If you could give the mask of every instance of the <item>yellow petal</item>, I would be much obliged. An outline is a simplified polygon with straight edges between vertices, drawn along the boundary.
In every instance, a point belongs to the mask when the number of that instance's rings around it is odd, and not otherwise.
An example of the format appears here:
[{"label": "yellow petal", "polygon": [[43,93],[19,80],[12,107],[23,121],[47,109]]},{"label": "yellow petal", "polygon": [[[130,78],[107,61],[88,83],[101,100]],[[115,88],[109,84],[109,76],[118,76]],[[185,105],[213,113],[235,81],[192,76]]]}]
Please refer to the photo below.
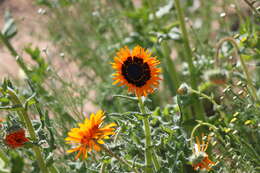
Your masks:
[{"label": "yellow petal", "polygon": [[103,140],[99,139],[97,142],[100,144],[104,144],[105,142]]},{"label": "yellow petal", "polygon": [[80,150],[81,147],[77,147],[66,151],[68,153],[70,153]]}]

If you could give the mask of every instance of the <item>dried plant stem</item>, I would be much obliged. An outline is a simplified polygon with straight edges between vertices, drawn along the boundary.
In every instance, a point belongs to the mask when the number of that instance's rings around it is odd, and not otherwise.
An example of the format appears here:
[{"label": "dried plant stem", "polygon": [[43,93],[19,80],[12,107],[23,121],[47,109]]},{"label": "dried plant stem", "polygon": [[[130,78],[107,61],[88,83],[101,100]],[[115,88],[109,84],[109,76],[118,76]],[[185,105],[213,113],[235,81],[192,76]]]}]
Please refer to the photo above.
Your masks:
[{"label": "dried plant stem", "polygon": [[249,0],[244,0],[244,2],[256,13],[254,14],[260,15],[259,11],[252,5],[257,1],[250,2]]},{"label": "dried plant stem", "polygon": [[124,164],[128,167],[132,169],[134,169],[134,171],[135,173],[139,173],[139,171],[135,168],[132,167],[127,161],[122,158],[121,158],[110,150],[110,148],[109,150],[106,146],[102,145],[99,144],[99,145],[102,149],[103,150],[106,152],[111,156],[115,158],[119,161]]},{"label": "dried plant stem", "polygon": [[[182,33],[184,45],[186,52],[186,58],[189,68],[190,75],[191,81],[191,87],[195,89],[197,89],[198,85],[198,81],[196,80],[198,79],[196,69],[193,63],[193,61],[192,57],[193,57],[189,41],[189,39],[187,31],[185,24],[184,16],[183,11],[181,7],[180,2],[179,0],[175,0],[175,4],[177,11],[180,24],[180,26]],[[200,100],[195,95],[191,97],[194,101],[192,102],[197,104],[195,105],[193,105],[193,107],[196,113],[196,115],[199,119],[204,120],[205,118],[205,114],[203,106]]]},{"label": "dried plant stem", "polygon": [[231,37],[223,37],[218,43],[216,47],[217,47],[216,53],[215,56],[215,66],[218,67],[222,64],[220,64],[219,55],[219,51],[223,43],[227,41],[228,42],[229,42],[234,46],[235,50],[236,57],[238,57],[241,63],[243,70],[244,73],[246,77],[248,83],[248,87],[251,95],[253,97],[254,101],[259,101],[257,94],[256,88],[254,87],[253,82],[251,78],[247,67],[244,60],[240,55],[239,47],[238,46],[235,39]]}]

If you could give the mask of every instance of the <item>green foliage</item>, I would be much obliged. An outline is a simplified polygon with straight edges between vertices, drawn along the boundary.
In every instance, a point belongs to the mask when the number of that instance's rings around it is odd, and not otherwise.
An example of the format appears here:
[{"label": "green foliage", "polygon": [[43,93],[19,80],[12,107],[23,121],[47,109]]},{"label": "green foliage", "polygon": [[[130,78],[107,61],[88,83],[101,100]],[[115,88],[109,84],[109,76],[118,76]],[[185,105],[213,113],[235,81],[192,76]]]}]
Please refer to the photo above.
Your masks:
[{"label": "green foliage", "polygon": [[[10,40],[17,32],[14,20],[7,11],[0,39],[14,57],[19,66],[25,73],[25,79],[4,79],[0,86],[0,105],[1,117],[6,117],[0,127],[2,139],[0,153],[0,173],[38,172],[42,171],[35,147],[40,150],[44,165],[50,173],[123,172],[137,170],[142,172],[146,169],[145,156],[147,151],[151,152],[153,157],[152,171],[160,173],[176,172],[181,173],[194,172],[190,158],[195,155],[194,151],[195,136],[210,135],[209,147],[207,151],[208,157],[216,163],[210,171],[218,173],[227,172],[258,172],[260,168],[259,128],[260,122],[260,70],[259,66],[260,60],[260,27],[257,13],[241,10],[234,0],[223,1],[220,5],[212,1],[195,1],[189,0],[180,2],[185,15],[192,56],[187,58],[187,51],[183,45],[187,41],[180,26],[176,6],[173,0],[162,1],[152,0],[135,1],[127,0],[96,1],[76,0],[36,0],[37,5],[43,5],[47,8],[49,13],[46,17],[48,21],[49,38],[57,47],[60,54],[60,61],[74,64],[77,69],[68,75],[59,73],[54,64],[46,59],[47,51],[31,45],[24,46],[24,53],[30,57],[32,63],[28,64],[16,51],[11,45]],[[161,63],[162,72],[160,86],[154,93],[145,98],[143,107],[138,107],[138,98],[128,94],[126,88],[112,85],[112,72],[111,63],[118,50],[124,46],[128,46],[131,50],[136,44],[152,50],[153,56],[157,56]],[[64,139],[67,135],[68,131],[89,116],[86,103],[91,103],[95,109],[99,108],[106,111],[106,122],[116,122],[118,126],[116,135],[106,141],[108,149],[127,162],[128,166],[105,151],[91,153],[86,160],[74,160],[74,154],[65,154],[71,145],[66,144]],[[24,128],[29,131],[30,141],[21,148],[11,149],[4,141],[8,128],[18,126]],[[143,129],[145,125],[145,118],[149,120],[151,135],[152,146],[147,146],[147,132]],[[196,108],[201,100],[206,116],[198,115]],[[32,137],[30,128],[24,118],[27,114],[37,138]],[[218,8],[224,12],[228,8],[232,8],[235,13],[219,14]],[[190,88],[192,79],[194,75],[199,84],[194,88]],[[190,66],[186,63],[190,57],[195,68],[190,75]],[[244,67],[239,57],[244,60],[249,71],[250,75],[246,75]],[[225,78],[221,85],[213,81]],[[199,100],[194,100],[195,96],[199,96]],[[259,94],[254,95],[254,88]],[[159,168],[155,167],[158,160]],[[67,71],[64,66],[62,72]],[[206,119],[201,121],[200,116]],[[220,25],[214,29],[215,24]]]},{"label": "green foliage", "polygon": [[15,36],[17,32],[17,29],[13,18],[12,17],[10,12],[9,11],[5,11],[5,17],[4,15],[5,24],[1,32],[2,32],[3,35],[8,39],[9,39]]}]

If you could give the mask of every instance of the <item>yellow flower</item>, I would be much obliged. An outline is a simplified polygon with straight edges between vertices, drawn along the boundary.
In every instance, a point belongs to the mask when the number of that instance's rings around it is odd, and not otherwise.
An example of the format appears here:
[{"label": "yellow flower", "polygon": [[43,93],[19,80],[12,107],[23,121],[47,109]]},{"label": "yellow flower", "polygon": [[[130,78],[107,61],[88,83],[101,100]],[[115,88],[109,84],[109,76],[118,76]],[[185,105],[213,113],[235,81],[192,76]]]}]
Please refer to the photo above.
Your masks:
[{"label": "yellow flower", "polygon": [[100,151],[100,148],[101,150],[100,144],[104,144],[103,138],[104,139],[108,139],[109,135],[113,135],[115,134],[114,130],[116,129],[112,128],[118,126],[114,123],[111,123],[102,127],[102,123],[104,118],[105,118],[104,113],[101,109],[95,114],[92,113],[89,119],[87,117],[84,122],[85,123],[79,123],[79,128],[72,128],[69,133],[68,131],[68,137],[64,139],[69,143],[76,144],[76,147],[67,151],[69,153],[75,152],[78,151],[77,155],[76,155],[75,159],[78,159],[82,154],[82,159],[88,158],[87,157],[87,153],[93,151],[91,150]]},{"label": "yellow flower", "polygon": [[196,143],[192,151],[194,152],[190,158],[191,163],[194,170],[199,170],[197,169],[204,170],[210,170],[212,165],[215,165],[215,163],[209,159],[207,152],[206,154],[207,147],[208,149],[208,144],[210,140],[210,136],[209,135],[206,143],[205,145],[205,141],[203,139],[204,135],[202,133],[202,144],[196,135]]},{"label": "yellow flower", "polygon": [[113,75],[115,80],[113,84],[119,83],[119,86],[125,85],[128,87],[128,91],[134,93],[137,97],[145,96],[149,93],[153,93],[154,88],[158,87],[160,78],[159,79],[160,69],[155,67],[161,63],[155,57],[151,57],[151,53],[140,46],[136,46],[131,52],[127,47],[121,48],[117,55],[114,59],[114,63],[112,63],[112,67],[117,71]]}]

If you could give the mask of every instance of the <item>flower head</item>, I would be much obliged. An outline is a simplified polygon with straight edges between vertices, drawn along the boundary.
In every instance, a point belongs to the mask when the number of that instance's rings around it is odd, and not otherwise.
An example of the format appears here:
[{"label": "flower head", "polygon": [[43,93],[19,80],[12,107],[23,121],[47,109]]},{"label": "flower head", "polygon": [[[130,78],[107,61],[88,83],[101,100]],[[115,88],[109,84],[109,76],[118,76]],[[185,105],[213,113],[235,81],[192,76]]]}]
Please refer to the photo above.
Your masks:
[{"label": "flower head", "polygon": [[228,75],[227,71],[220,69],[213,69],[215,70],[210,70],[205,73],[205,78],[211,82],[212,83],[216,85],[223,85],[227,83],[228,79]]},{"label": "flower head", "polygon": [[25,143],[29,141],[29,139],[25,137],[25,130],[21,128],[17,128],[19,129],[15,129],[11,131],[6,135],[5,140],[6,145],[7,145],[12,148],[17,148],[23,146],[24,144]]},{"label": "flower head", "polygon": [[192,167],[196,170],[200,169],[201,170],[210,170],[212,165],[216,164],[215,163],[209,159],[208,154],[207,155],[206,151],[208,147],[208,144],[210,140],[210,136],[207,137],[208,139],[205,145],[205,141],[203,139],[204,135],[202,133],[202,144],[196,135],[196,143],[193,149],[193,153],[191,157],[190,158],[191,164],[192,162]]},{"label": "flower head", "polygon": [[136,46],[131,52],[127,47],[121,48],[117,55],[114,59],[112,66],[116,71],[113,75],[115,80],[113,84],[119,83],[120,86],[125,85],[128,87],[128,91],[134,93],[138,97],[142,96],[146,96],[148,93],[152,93],[157,86],[158,88],[160,77],[159,79],[160,69],[155,67],[161,63],[155,57],[151,57],[151,53],[140,46]]},{"label": "flower head", "polygon": [[67,151],[69,153],[75,152],[78,151],[77,155],[76,155],[75,159],[78,159],[81,154],[83,159],[87,158],[87,153],[93,151],[91,150],[100,151],[100,148],[101,150],[100,144],[104,144],[103,138],[104,139],[108,139],[110,135],[114,135],[115,134],[114,130],[116,130],[112,127],[118,126],[114,123],[111,123],[102,127],[102,123],[105,116],[103,111],[99,110],[96,114],[91,114],[89,120],[87,117],[84,122],[85,123],[78,123],[79,127],[77,128],[72,128],[68,133],[68,137],[64,139],[69,143],[73,143],[76,144],[76,147]]}]

